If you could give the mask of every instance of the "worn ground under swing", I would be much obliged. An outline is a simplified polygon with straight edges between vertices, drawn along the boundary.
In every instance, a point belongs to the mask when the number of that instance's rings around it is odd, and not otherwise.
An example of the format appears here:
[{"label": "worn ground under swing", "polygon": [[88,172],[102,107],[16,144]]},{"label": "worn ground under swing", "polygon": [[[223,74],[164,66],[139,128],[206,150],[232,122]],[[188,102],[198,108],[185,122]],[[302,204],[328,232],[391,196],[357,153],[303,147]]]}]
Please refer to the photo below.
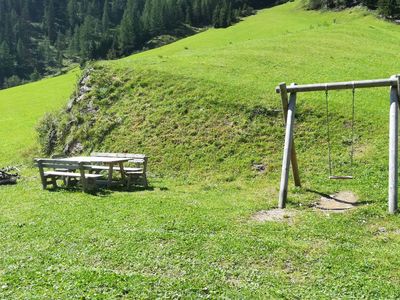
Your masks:
[{"label": "worn ground under swing", "polygon": [[343,212],[354,208],[357,206],[358,196],[350,191],[341,191],[332,195],[326,195],[322,196],[320,200],[315,207],[320,210],[326,211],[339,212]]}]

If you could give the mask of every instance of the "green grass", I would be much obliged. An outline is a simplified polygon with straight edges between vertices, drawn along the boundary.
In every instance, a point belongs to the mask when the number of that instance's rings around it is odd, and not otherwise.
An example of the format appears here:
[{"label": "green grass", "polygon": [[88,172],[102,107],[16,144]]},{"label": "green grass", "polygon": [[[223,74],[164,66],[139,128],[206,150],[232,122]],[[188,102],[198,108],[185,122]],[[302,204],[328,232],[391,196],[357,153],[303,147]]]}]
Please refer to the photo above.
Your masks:
[{"label": "green grass", "polygon": [[[263,11],[228,29],[208,31],[167,46],[120,60],[95,64],[91,82],[93,88],[84,101],[74,107],[72,116],[63,111],[56,114],[60,136],[58,150],[71,141],[80,140],[88,153],[92,148],[120,151],[143,151],[150,155],[152,190],[135,192],[105,191],[97,196],[68,191],[41,191],[36,171],[28,166],[23,169],[23,179],[17,186],[0,188],[0,298],[40,299],[47,298],[300,298],[368,298],[395,299],[400,297],[399,278],[399,217],[386,214],[388,115],[388,89],[357,91],[355,180],[344,182],[327,181],[326,159],[327,149],[323,94],[299,95],[296,134],[296,144],[304,187],[298,190],[291,185],[289,207],[297,213],[292,222],[258,224],[250,219],[256,211],[276,207],[283,134],[279,96],[274,93],[274,86],[282,81],[303,83],[388,77],[398,72],[400,62],[396,44],[400,37],[399,27],[379,20],[358,8],[341,12],[310,12],[301,10],[295,2]],[[40,115],[60,107],[72,90],[74,74],[0,92],[0,104],[12,117],[0,133],[3,139],[1,163],[26,161],[36,149],[34,127]],[[347,161],[351,92],[331,93],[333,123],[334,157],[342,173],[350,170]],[[346,214],[322,214],[308,207],[319,198],[312,190],[327,193],[348,189],[356,191],[364,205]],[[263,162],[267,167],[266,174],[258,174],[251,169],[254,162]],[[34,108],[30,108],[33,88],[42,94]],[[85,112],[90,104],[100,109],[95,115]],[[25,124],[16,135],[12,129],[19,124]]]},{"label": "green grass", "polygon": [[78,71],[74,70],[65,75],[49,79],[45,79],[38,82],[32,83],[17,87],[0,91],[0,110],[1,114],[0,121],[0,135],[2,138],[2,145],[0,148],[0,163],[13,164],[18,164],[22,157],[37,148],[37,144],[36,133],[34,128],[45,112],[61,109],[72,92],[77,80]]}]

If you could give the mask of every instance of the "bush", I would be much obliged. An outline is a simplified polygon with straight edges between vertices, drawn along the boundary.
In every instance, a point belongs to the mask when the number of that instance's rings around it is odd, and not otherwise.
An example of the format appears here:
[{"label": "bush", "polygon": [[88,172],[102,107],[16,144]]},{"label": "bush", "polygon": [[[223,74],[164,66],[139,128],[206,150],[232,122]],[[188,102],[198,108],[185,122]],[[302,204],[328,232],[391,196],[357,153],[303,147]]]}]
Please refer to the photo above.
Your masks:
[{"label": "bush", "polygon": [[21,84],[21,79],[16,75],[14,75],[6,79],[4,83],[4,87],[8,88],[17,86]]},{"label": "bush", "polygon": [[39,142],[41,146],[41,150],[44,154],[48,156],[53,153],[57,143],[57,130],[58,120],[57,116],[53,113],[47,113],[39,123],[36,128],[38,135]]}]

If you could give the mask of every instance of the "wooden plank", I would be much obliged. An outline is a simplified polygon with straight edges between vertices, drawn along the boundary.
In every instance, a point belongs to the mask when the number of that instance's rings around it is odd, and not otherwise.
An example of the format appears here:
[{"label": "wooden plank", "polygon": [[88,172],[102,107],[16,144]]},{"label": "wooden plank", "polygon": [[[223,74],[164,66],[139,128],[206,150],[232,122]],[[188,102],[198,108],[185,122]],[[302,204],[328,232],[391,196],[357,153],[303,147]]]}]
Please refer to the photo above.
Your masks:
[{"label": "wooden plank", "polygon": [[329,176],[329,179],[334,180],[348,180],[353,179],[353,176]]},{"label": "wooden plank", "polygon": [[[297,157],[294,140],[292,140],[291,156],[292,170],[294,178],[295,186],[297,187],[301,187],[301,182],[299,174]],[[281,83],[280,86],[283,111],[284,121],[285,127],[287,123],[288,102],[288,99],[287,88],[285,83]]]},{"label": "wooden plank", "polygon": [[92,152],[91,155],[93,157],[106,157],[127,158],[134,158],[143,159],[147,157],[145,154],[141,154],[123,153],[108,153]]},{"label": "wooden plank", "polygon": [[[355,88],[359,89],[360,88],[383,87],[391,86],[398,87],[398,82],[396,78],[391,77],[390,79],[384,79],[368,80],[345,82],[323,83],[303,85],[292,86],[287,88],[287,93],[310,92],[319,91],[334,90],[351,89]],[[276,87],[276,92],[279,93],[281,92],[280,87]]]},{"label": "wooden plank", "polygon": [[292,145],[294,128],[296,101],[296,93],[291,93],[289,102],[288,107],[287,121],[285,137],[285,142],[283,159],[282,168],[281,180],[279,196],[279,208],[285,208],[286,204],[288,188],[288,184],[290,164],[290,157]]},{"label": "wooden plank", "polygon": [[35,159],[37,166],[42,166],[42,168],[56,168],[65,169],[74,170],[79,168],[79,163],[66,161],[55,159]]},{"label": "wooden plank", "polygon": [[[76,178],[81,177],[81,174],[79,173],[65,172],[51,171],[47,171],[49,172],[44,172],[44,176],[55,176],[70,177],[74,177]],[[100,178],[104,176],[97,174],[96,174],[85,174],[85,177],[88,178]]]},{"label": "wooden plank", "polygon": [[147,164],[148,156],[147,156],[144,154],[121,153],[106,153],[92,152],[91,155],[91,157],[100,157],[119,158],[128,158],[130,163],[145,164]]},{"label": "wooden plank", "polygon": [[68,159],[54,159],[42,158],[38,158],[34,160],[37,162],[42,162],[44,164],[48,163],[52,163],[69,164],[73,164],[73,163],[77,164],[76,162],[67,160]]},{"label": "wooden plank", "polygon": [[80,163],[80,162],[88,164],[95,163],[102,163],[107,164],[111,163],[113,164],[121,162],[127,162],[131,159],[124,157],[95,157],[89,156],[91,157],[85,156],[82,156],[78,157],[72,157],[66,158],[60,161],[71,162]]},{"label": "wooden plank", "polygon": [[75,164],[56,164],[48,163],[46,164],[42,164],[43,168],[45,168],[50,169],[48,168],[60,169],[75,170],[79,168],[79,165]]},{"label": "wooden plank", "polygon": [[[399,103],[399,98],[398,87],[392,86],[390,90],[390,113],[389,146],[389,180],[388,203],[389,213],[392,214],[396,213],[398,206],[398,125]],[[391,77],[394,78],[399,82],[399,78],[395,76]]]},{"label": "wooden plank", "polygon": [[[86,167],[91,170],[102,170],[106,171],[110,169],[109,168],[108,166],[99,166],[87,165],[84,167]],[[136,168],[124,167],[124,171],[126,172],[130,171],[135,172],[143,172],[143,168]],[[114,171],[120,171],[120,167],[114,167]]]}]

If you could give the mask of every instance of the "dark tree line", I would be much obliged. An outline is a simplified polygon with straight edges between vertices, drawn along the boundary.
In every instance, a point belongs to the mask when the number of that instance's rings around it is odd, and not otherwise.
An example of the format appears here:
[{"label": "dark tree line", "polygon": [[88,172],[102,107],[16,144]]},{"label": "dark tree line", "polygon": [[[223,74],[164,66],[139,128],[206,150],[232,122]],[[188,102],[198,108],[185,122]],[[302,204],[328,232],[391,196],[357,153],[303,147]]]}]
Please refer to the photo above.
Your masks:
[{"label": "dark tree line", "polygon": [[309,9],[322,9],[320,8],[331,9],[352,7],[360,4],[372,10],[378,10],[380,14],[386,18],[391,19],[396,19],[400,18],[400,0],[309,0],[308,5]]},{"label": "dark tree line", "polygon": [[254,8],[259,8],[274,5],[276,0],[0,0],[0,88],[16,85],[22,81],[31,80],[36,80],[44,74],[53,73],[72,62],[83,62],[90,60],[119,57],[143,49],[147,42],[153,38],[164,34],[168,34],[183,26],[203,27],[207,26],[226,27],[238,21],[240,17],[251,14]]}]

